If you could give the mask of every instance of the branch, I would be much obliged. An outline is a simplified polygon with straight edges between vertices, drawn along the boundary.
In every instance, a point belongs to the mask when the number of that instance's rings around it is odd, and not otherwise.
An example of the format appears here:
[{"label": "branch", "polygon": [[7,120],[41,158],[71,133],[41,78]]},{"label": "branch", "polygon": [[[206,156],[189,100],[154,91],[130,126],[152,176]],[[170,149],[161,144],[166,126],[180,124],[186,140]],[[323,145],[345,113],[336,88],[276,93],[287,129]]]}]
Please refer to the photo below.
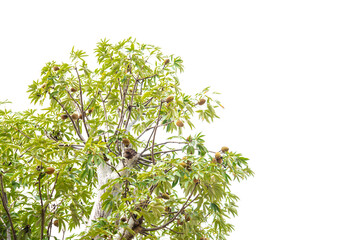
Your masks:
[{"label": "branch", "polygon": [[83,121],[86,132],[88,137],[89,137],[89,133],[86,125],[86,112],[84,111],[83,100],[82,88],[81,81],[77,68],[76,66],[75,69],[75,70],[78,78],[80,91],[80,97],[81,109],[81,113],[83,117]]},{"label": "branch", "polygon": [[104,160],[105,164],[106,163],[106,165],[110,166],[118,175],[120,179],[121,177],[121,175],[114,166],[108,163],[107,163],[108,162]]},{"label": "branch", "polygon": [[198,184],[199,183],[196,183],[186,202],[184,203],[182,207],[173,218],[166,223],[160,226],[153,228],[143,228],[144,231],[156,231],[162,229],[166,227],[176,219],[180,213],[182,213],[184,209],[188,206],[187,204],[192,196]]},{"label": "branch", "polygon": [[[104,114],[106,122],[107,130],[107,135],[108,135],[109,129],[108,119],[105,103],[103,97],[102,99],[102,95],[100,92],[100,96],[103,104],[104,112]],[[110,138],[109,137],[109,136],[106,137]]]},{"label": "branch", "polygon": [[158,113],[157,120],[154,130],[153,138],[152,143],[152,147],[151,156],[153,165],[157,164],[155,163],[154,154],[154,150],[155,138],[157,130],[158,125],[161,118],[160,116],[160,112],[162,107],[163,102],[161,100],[161,102]]},{"label": "branch", "polygon": [[[97,94],[93,99],[92,99],[90,103],[84,111],[85,113],[93,103],[99,93],[98,91]],[[83,117],[85,117],[84,115]]]},{"label": "branch", "polygon": [[[53,95],[52,97],[62,108],[66,113],[70,119],[77,134],[81,140],[82,141],[85,143],[85,140],[81,134],[76,126],[75,122],[74,121],[67,110],[65,108]],[[85,122],[84,124],[86,125]]]},{"label": "branch", "polygon": [[[149,143],[154,132],[153,130],[149,138],[148,139],[145,149],[147,149],[149,145]],[[144,150],[143,150],[140,155],[141,157],[142,155],[145,151],[146,150]]]},{"label": "branch", "polygon": [[[156,155],[165,153],[178,151],[182,151],[182,149],[173,149],[175,150],[170,150],[158,152],[154,153],[153,155]],[[144,157],[151,156],[152,154],[151,152],[151,154],[146,154],[140,156]]]},{"label": "branch", "polygon": [[81,108],[77,101],[74,99],[70,92],[66,89],[66,91],[71,98],[77,106],[81,113]]},{"label": "branch", "polygon": [[8,219],[10,223],[11,228],[13,237],[14,240],[17,240],[16,233],[13,224],[11,216],[9,210],[7,206],[7,201],[6,194],[4,190],[3,180],[3,176],[1,172],[0,174],[0,178],[1,192],[1,201],[7,215]]},{"label": "branch", "polygon": [[149,160],[142,157],[139,157],[139,161],[140,160],[144,162],[151,163],[153,162]]},{"label": "branch", "polygon": [[[50,195],[49,199],[51,200],[52,197],[54,192],[55,188],[58,178],[60,172],[57,172],[53,188]],[[48,206],[49,206],[50,202],[45,206],[45,212]]]},{"label": "branch", "polygon": [[140,81],[154,77],[158,75],[159,74],[154,74],[154,75],[146,77],[139,79],[137,80]]},{"label": "branch", "polygon": [[105,102],[109,96],[111,92],[113,83],[111,83],[110,89],[107,95],[104,100]]},{"label": "branch", "polygon": [[77,150],[81,150],[81,148],[84,148],[84,145],[79,145],[73,144],[69,145],[61,143],[57,146],[62,147],[71,147]]},{"label": "branch", "polygon": [[[125,100],[127,92],[127,91],[129,84],[129,80],[131,79],[128,79],[126,86],[128,86],[123,88],[123,96],[121,96],[122,100],[121,107],[121,113],[120,120],[117,127],[115,132],[114,135],[118,135],[117,134],[123,122],[124,118],[124,111],[123,113],[125,106]],[[120,84],[119,86],[121,86]]]},{"label": "branch", "polygon": [[136,118],[138,119],[133,120],[126,128],[126,129],[125,133],[129,132],[134,124],[140,119],[140,115]]},{"label": "branch", "polygon": [[16,130],[26,137],[26,138],[31,139],[30,137],[23,132],[17,128],[10,124],[10,126],[11,126]]},{"label": "branch", "polygon": [[[149,127],[144,130],[137,138],[138,140],[141,136],[145,135],[143,134],[150,130],[156,127],[154,125],[153,127]],[[171,122],[170,122],[163,124],[157,126],[157,129],[159,127],[166,126],[173,122],[172,120]]]},{"label": "branch", "polygon": [[44,229],[45,219],[45,211],[44,209],[42,196],[41,191],[41,177],[40,179],[41,172],[39,175],[38,187],[40,200],[41,206],[41,232],[40,239],[42,240],[43,238]]},{"label": "branch", "polygon": [[[166,142],[154,145],[154,147],[161,146],[159,145],[164,145],[170,143],[185,144],[187,143],[185,142],[180,142],[172,141],[168,141]],[[146,151],[148,150],[147,148]]]},{"label": "branch", "polygon": [[[137,92],[137,86],[138,82],[136,79],[135,84],[133,88],[131,99],[129,106],[132,106],[133,102],[133,100],[136,90]],[[127,119],[125,128],[127,129],[128,123],[130,119],[132,110],[132,107],[129,107],[129,110],[128,119]]]},{"label": "branch", "polygon": [[82,90],[81,81],[77,68],[78,67],[73,68],[75,69],[79,83],[80,93],[80,97],[81,109],[83,115],[84,106],[83,108],[83,105]]}]

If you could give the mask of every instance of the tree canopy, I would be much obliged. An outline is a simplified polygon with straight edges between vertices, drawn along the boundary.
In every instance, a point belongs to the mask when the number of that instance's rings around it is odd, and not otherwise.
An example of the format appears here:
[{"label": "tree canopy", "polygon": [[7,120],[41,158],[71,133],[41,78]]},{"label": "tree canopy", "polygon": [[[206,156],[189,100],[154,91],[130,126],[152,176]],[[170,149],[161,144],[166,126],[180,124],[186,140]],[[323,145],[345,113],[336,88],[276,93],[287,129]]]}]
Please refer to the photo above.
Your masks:
[{"label": "tree canopy", "polygon": [[[181,90],[178,74],[184,70],[181,58],[174,55],[164,55],[158,47],[147,44],[140,44],[131,37],[115,44],[106,39],[99,42],[95,50],[97,65],[95,69],[90,68],[85,51],[72,49],[69,63],[48,62],[42,69],[40,78],[32,83],[28,89],[30,102],[45,107],[40,110],[29,109],[20,113],[5,109],[0,111],[0,193],[2,206],[0,210],[0,239],[58,239],[53,233],[66,231],[73,234],[66,239],[225,239],[234,228],[229,219],[237,214],[237,196],[231,192],[231,182],[245,179],[253,174],[247,163],[248,159],[224,145],[214,149],[208,149],[204,140],[204,134],[195,130],[194,118],[211,123],[217,117],[216,109],[222,106],[208,87],[193,96],[188,95]],[[191,134],[184,135],[184,129]]]}]

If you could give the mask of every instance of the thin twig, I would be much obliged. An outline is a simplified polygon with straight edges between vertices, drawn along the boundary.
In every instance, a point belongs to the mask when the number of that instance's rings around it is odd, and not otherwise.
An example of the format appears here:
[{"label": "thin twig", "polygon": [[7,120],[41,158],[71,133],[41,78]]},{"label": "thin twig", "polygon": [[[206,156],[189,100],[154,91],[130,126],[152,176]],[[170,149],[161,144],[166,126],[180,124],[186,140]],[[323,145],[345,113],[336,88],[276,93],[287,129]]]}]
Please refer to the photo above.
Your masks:
[{"label": "thin twig", "polygon": [[76,66],[75,69],[75,70],[78,78],[80,91],[80,97],[81,109],[81,113],[83,117],[83,121],[86,132],[88,137],[89,137],[89,133],[86,125],[86,112],[84,111],[83,100],[82,88],[81,81],[77,68]]},{"label": "thin twig", "polygon": [[67,115],[70,119],[77,134],[83,143],[85,143],[85,140],[79,131],[74,121],[67,110],[65,108],[53,95],[52,97],[62,108],[66,113]]},{"label": "thin twig", "polygon": [[[145,131],[141,133],[137,138],[138,139],[142,136],[143,136],[144,133],[156,127],[154,126],[152,127],[150,127],[144,130]],[[173,122],[174,121],[169,121],[171,122],[168,122],[164,124],[158,125],[157,128],[160,127],[166,126]]]},{"label": "thin twig", "polygon": [[154,130],[153,138],[152,143],[152,147],[151,156],[153,165],[157,164],[155,163],[154,154],[155,136],[156,136],[157,129],[160,119],[161,119],[160,114],[163,102],[161,100],[161,102],[158,113],[157,120]]},{"label": "thin twig", "polygon": [[[100,92],[100,96],[103,104],[104,111],[105,121],[106,119],[107,134],[108,135],[109,129],[108,119],[105,103],[103,97],[102,99],[102,95]],[[106,137],[110,138],[109,137],[109,136]]]},{"label": "thin twig", "polygon": [[44,209],[42,196],[41,189],[41,177],[40,179],[41,174],[40,172],[38,180],[38,188],[40,200],[41,208],[41,232],[40,239],[42,240],[43,238],[44,229],[45,219],[45,209]]},{"label": "thin twig", "polygon": [[[165,153],[178,151],[182,151],[182,149],[173,149],[175,150],[170,150],[158,152],[154,153],[153,155],[156,155]],[[151,156],[152,154],[152,153],[148,154],[140,155],[143,157]]]},{"label": "thin twig", "polygon": [[[185,142],[180,142],[172,141],[168,141],[166,142],[154,145],[154,147],[155,147],[168,144],[169,143],[185,144],[187,143]],[[147,151],[150,149],[145,149]]]},{"label": "thin twig", "polygon": [[7,215],[8,219],[10,223],[10,226],[12,231],[13,239],[16,240],[17,240],[16,233],[14,228],[13,223],[9,210],[7,206],[7,199],[6,194],[4,188],[3,181],[3,177],[2,173],[0,173],[0,177],[1,193],[1,201]]},{"label": "thin twig", "polygon": [[174,221],[178,216],[179,214],[183,212],[183,211],[186,207],[186,205],[188,206],[187,204],[192,196],[198,184],[199,183],[196,183],[186,202],[184,203],[182,207],[174,217],[166,223],[160,226],[153,228],[143,228],[144,231],[156,231],[164,228]]},{"label": "thin twig", "polygon": [[77,101],[74,99],[70,92],[66,89],[66,91],[70,97],[75,103],[80,111],[81,113],[81,108]]}]

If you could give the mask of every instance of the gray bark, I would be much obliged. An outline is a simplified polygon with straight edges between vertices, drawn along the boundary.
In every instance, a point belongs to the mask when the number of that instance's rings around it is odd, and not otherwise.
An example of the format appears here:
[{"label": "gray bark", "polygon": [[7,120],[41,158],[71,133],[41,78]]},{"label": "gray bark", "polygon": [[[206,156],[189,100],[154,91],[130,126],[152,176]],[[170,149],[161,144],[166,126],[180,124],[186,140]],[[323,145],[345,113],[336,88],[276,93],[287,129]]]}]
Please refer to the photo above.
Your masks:
[{"label": "gray bark", "polygon": [[11,231],[10,227],[9,227],[6,232],[7,236],[7,240],[11,240]]},{"label": "gray bark", "polygon": [[[92,221],[100,217],[104,217],[105,218],[109,216],[112,212],[106,212],[102,209],[102,205],[101,196],[106,192],[107,188],[101,189],[102,186],[108,182],[108,181],[119,177],[117,173],[111,169],[111,167],[105,164],[102,164],[98,166],[97,172],[98,178],[97,190],[97,194],[95,202],[88,222],[88,226],[90,226]],[[125,160],[127,167],[132,168],[136,165],[140,154],[138,154],[131,159]],[[121,162],[118,167],[119,174],[122,176],[127,176],[130,170],[120,171],[124,166]],[[112,194],[115,195],[121,194],[122,186],[117,184],[112,191]],[[123,239],[132,239],[131,235],[127,230],[124,234],[122,228],[119,232],[123,233]],[[135,221],[131,218],[129,221],[129,227],[133,228],[135,225]],[[122,235],[118,235],[115,239],[120,239]]]}]

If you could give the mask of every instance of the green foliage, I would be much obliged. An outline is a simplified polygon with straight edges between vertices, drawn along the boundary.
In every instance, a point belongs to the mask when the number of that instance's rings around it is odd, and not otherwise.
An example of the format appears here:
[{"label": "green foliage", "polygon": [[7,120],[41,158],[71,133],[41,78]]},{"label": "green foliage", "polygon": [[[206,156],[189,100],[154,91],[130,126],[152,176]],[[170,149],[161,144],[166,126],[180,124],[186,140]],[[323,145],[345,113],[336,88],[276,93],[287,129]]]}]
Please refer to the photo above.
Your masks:
[{"label": "green foliage", "polygon": [[[0,210],[0,238],[6,238],[6,230],[13,228],[19,239],[47,239],[56,231],[72,231],[79,227],[84,231],[67,239],[82,239],[120,237],[123,229],[137,238],[142,234],[144,239],[159,239],[165,235],[173,239],[198,239],[205,237],[212,239],[224,239],[233,230],[233,226],[227,222],[230,217],[237,215],[236,204],[238,197],[231,193],[230,187],[233,180],[240,181],[254,174],[247,166],[248,159],[233,151],[222,153],[223,159],[214,159],[214,154],[221,146],[213,152],[206,147],[203,134],[194,132],[189,138],[183,136],[181,127],[176,126],[176,121],[181,120],[187,129],[196,130],[192,120],[197,115],[200,120],[210,122],[217,118],[216,108],[223,107],[218,100],[213,100],[208,87],[194,96],[187,95],[181,91],[177,74],[183,71],[183,62],[180,57],[163,54],[157,46],[136,43],[131,37],[116,44],[111,44],[105,39],[99,42],[95,50],[98,66],[95,70],[88,68],[85,51],[72,49],[69,63],[48,62],[42,69],[40,78],[32,83],[28,88],[30,102],[46,106],[40,111],[30,110],[15,113],[8,110],[0,110],[0,171],[2,182],[1,198],[3,206]],[[101,199],[104,217],[98,217],[86,228],[98,189],[104,190]],[[136,151],[139,158],[125,158],[123,139],[130,140],[130,148]],[[111,171],[111,177],[104,184],[100,184],[99,173],[105,168]],[[52,175],[45,172],[48,167],[54,167],[55,171]],[[175,99],[168,103],[164,100],[170,95]],[[197,102],[203,98],[207,103],[201,106]],[[159,137],[168,139],[160,143]],[[131,225],[129,218],[137,223]],[[53,226],[56,219],[59,226]],[[132,165],[130,159],[136,159]]]}]

